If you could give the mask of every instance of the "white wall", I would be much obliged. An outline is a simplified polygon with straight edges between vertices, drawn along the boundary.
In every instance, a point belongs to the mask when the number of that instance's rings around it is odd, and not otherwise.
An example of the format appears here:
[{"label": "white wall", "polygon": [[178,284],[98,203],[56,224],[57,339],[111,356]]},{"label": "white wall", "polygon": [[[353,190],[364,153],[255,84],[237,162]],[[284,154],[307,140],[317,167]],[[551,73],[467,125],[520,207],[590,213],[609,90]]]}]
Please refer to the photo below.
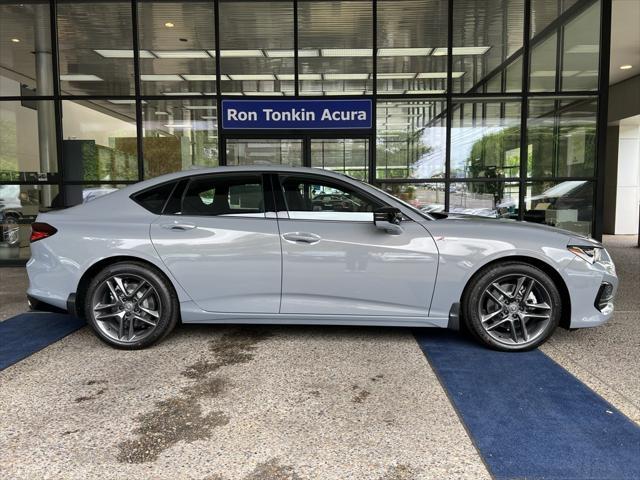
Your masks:
[{"label": "white wall", "polygon": [[640,116],[620,122],[618,141],[618,155],[615,222],[615,234],[637,234],[639,225],[640,185]]},{"label": "white wall", "polygon": [[[15,159],[17,162],[17,170],[22,171],[40,171],[39,157],[37,115],[37,111],[32,109],[21,106],[20,101],[11,101],[0,103],[0,120],[8,131],[3,132],[3,156],[12,156],[11,152],[15,151]],[[56,128],[54,123],[51,128]]]},{"label": "white wall", "polygon": [[109,138],[120,137],[136,137],[136,128],[134,123],[130,123],[79,104],[72,101],[63,101],[63,139],[95,140],[97,144],[110,147]]}]

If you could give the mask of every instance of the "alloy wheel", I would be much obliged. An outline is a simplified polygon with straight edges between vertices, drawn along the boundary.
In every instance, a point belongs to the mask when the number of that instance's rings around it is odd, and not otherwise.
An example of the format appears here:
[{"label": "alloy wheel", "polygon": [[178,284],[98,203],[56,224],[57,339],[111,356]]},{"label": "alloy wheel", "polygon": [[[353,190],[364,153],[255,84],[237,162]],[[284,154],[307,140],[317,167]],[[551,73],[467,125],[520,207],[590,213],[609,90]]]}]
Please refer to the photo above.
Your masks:
[{"label": "alloy wheel", "polygon": [[508,345],[517,345],[521,346],[535,342],[545,331],[553,317],[552,303],[550,294],[542,284],[531,276],[523,274],[512,274],[501,277],[489,284],[480,297],[478,311],[482,327],[488,335],[498,342]]},{"label": "alloy wheel", "polygon": [[93,316],[97,327],[110,338],[121,343],[132,343],[140,341],[150,335],[157,327],[162,314],[160,297],[155,287],[141,276],[130,274],[118,274],[110,277],[105,280],[97,287],[93,296],[92,304]]}]

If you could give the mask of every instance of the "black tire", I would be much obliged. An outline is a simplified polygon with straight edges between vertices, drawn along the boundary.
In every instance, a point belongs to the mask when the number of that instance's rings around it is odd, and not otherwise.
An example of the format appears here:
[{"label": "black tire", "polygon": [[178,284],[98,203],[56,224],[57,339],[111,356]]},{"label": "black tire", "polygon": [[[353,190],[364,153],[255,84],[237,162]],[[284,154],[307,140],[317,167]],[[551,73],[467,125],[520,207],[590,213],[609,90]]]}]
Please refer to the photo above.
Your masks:
[{"label": "black tire", "polygon": [[[120,262],[110,265],[99,272],[90,282],[86,292],[84,304],[84,312],[87,322],[99,339],[111,346],[119,349],[134,350],[142,349],[151,346],[166,337],[175,327],[179,318],[179,303],[174,288],[162,273],[155,268],[142,262]],[[99,327],[93,307],[95,298],[104,282],[115,275],[130,275],[141,278],[154,288],[157,293],[157,300],[160,305],[159,317],[155,326],[151,332],[139,340],[127,341],[120,341],[111,337]]]},{"label": "black tire", "polygon": [[[558,288],[548,274],[536,267],[526,263],[513,261],[506,261],[488,267],[482,270],[473,277],[465,290],[462,301],[462,308],[464,325],[474,338],[490,348],[503,351],[525,351],[534,349],[546,342],[560,322],[562,307],[562,302]],[[499,329],[491,335],[483,325],[480,311],[486,290],[496,282],[520,275],[526,276],[538,282],[541,295],[548,294],[548,299],[546,303],[551,307],[548,311],[549,319],[539,326],[535,337],[528,341],[522,340],[521,344],[510,344],[511,339],[496,339]],[[517,339],[519,333],[523,339],[522,326],[514,315],[515,326],[507,320],[498,319],[495,323],[505,322],[500,328],[506,330]],[[498,314],[508,317],[512,314],[506,309],[504,314]],[[501,300],[507,298],[506,296],[498,296]],[[495,306],[499,305],[495,301]]]}]

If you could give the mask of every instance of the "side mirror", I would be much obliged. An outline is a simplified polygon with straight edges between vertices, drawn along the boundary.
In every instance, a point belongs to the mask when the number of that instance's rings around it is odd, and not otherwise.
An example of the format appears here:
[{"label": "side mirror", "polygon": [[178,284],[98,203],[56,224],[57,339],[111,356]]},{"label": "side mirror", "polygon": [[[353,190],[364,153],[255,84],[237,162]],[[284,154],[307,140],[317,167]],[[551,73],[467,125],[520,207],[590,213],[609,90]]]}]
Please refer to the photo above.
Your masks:
[{"label": "side mirror", "polygon": [[376,228],[383,230],[387,233],[395,235],[401,234],[403,230],[400,224],[402,220],[402,215],[400,209],[393,207],[382,207],[373,211],[373,220]]}]

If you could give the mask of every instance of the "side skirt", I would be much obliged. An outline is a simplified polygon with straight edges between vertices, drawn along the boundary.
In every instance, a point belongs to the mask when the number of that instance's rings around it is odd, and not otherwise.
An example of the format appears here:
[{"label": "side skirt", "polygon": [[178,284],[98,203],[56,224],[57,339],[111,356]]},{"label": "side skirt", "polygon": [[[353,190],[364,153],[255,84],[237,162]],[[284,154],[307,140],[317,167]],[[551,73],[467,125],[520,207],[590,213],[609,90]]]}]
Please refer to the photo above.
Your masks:
[{"label": "side skirt", "polygon": [[180,303],[182,323],[187,324],[275,324],[338,325],[373,326],[418,327],[425,327],[448,328],[449,318],[390,316],[319,315],[311,314],[306,315],[300,314],[272,314],[238,313],[210,312],[204,311],[195,306],[193,302],[189,301]]}]

